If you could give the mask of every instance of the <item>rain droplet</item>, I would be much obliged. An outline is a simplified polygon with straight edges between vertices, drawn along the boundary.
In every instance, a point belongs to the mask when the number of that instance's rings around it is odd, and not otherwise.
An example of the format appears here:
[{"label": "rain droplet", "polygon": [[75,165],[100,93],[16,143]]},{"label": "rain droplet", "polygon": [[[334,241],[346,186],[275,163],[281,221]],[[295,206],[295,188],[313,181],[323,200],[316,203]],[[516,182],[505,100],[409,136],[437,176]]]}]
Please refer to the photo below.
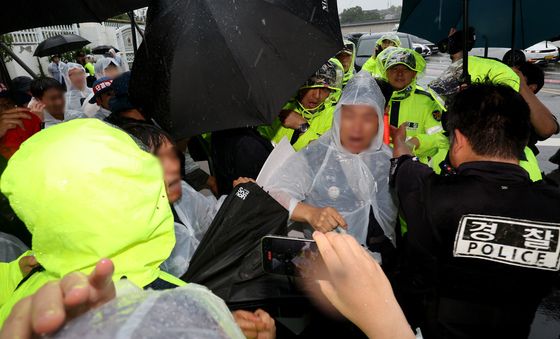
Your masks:
[{"label": "rain droplet", "polygon": [[265,25],[266,27],[266,19],[264,18],[263,17],[261,21],[264,27]]},{"label": "rain droplet", "polygon": [[259,52],[254,63],[253,67],[256,67],[258,64],[263,53],[263,49],[262,47],[259,51]]}]

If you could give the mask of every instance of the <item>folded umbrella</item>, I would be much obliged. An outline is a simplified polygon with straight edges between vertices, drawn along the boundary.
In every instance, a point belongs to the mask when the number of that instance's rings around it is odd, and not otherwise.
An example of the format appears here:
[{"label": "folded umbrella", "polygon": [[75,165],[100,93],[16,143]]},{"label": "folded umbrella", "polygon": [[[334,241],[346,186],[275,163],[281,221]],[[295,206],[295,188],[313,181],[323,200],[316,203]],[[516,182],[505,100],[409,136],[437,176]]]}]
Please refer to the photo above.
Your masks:
[{"label": "folded umbrella", "polygon": [[66,53],[66,52],[78,50],[90,43],[90,41],[85,39],[80,36],[73,34],[67,34],[63,35],[57,35],[47,39],[41,42],[36,49],[33,56],[42,57],[58,54]]},{"label": "folded umbrella", "polygon": [[162,0],[150,4],[145,39],[136,56],[130,91],[132,101],[144,109],[144,113],[152,117],[165,129],[177,138],[195,135],[204,132],[271,123],[278,114],[283,105],[316,70],[343,47],[336,0],[238,0],[198,0],[186,1]]},{"label": "folded umbrella", "polygon": [[101,55],[107,54],[111,48],[112,49],[116,51],[114,52],[118,52],[120,51],[116,48],[110,45],[101,45],[92,49],[92,54]]}]

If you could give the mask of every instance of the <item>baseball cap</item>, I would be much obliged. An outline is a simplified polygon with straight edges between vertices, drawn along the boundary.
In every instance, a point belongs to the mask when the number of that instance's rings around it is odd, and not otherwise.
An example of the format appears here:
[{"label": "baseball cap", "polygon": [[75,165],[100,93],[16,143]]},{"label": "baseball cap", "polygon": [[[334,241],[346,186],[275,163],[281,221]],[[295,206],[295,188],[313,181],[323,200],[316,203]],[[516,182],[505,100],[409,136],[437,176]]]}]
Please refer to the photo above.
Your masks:
[{"label": "baseball cap", "polygon": [[113,82],[113,80],[108,77],[103,77],[99,79],[98,79],[94,82],[92,87],[94,95],[89,101],[90,105],[96,103],[96,98],[100,96],[102,94],[112,89],[111,86]]}]

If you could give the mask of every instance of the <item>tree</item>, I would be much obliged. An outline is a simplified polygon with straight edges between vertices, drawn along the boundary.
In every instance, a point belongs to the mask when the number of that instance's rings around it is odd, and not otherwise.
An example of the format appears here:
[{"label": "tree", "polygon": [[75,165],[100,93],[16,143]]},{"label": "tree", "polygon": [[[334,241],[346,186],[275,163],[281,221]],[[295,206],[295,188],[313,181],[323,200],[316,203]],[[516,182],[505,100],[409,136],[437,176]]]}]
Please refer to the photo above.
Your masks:
[{"label": "tree", "polygon": [[360,6],[356,6],[354,7],[345,9],[342,13],[341,12],[340,19],[341,23],[349,23],[362,21],[363,15],[364,17],[364,12]]},{"label": "tree", "polygon": [[[5,35],[0,35],[0,42],[4,44],[6,46],[11,49],[12,48],[13,38],[11,34],[3,34]],[[0,49],[0,57],[4,62],[8,62],[12,60],[11,56],[2,49]]]}]

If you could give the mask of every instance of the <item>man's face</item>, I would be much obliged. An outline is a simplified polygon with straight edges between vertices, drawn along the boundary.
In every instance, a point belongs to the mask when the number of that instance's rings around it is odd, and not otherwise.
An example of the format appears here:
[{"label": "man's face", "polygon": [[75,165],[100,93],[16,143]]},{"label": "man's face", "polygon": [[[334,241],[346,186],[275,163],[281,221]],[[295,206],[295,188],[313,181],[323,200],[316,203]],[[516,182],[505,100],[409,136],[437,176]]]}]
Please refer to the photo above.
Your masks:
[{"label": "man's face", "polygon": [[394,89],[398,91],[403,89],[410,85],[417,73],[406,66],[401,64],[396,65],[391,67],[387,71],[387,77],[389,82]]},{"label": "man's face", "polygon": [[48,112],[56,118],[64,118],[65,102],[64,91],[54,88],[50,88],[44,92],[43,96],[40,100],[45,106],[46,111]]},{"label": "man's face", "polygon": [[107,110],[110,110],[109,102],[111,98],[115,95],[114,91],[110,90],[108,90],[97,97],[96,100],[97,104],[101,107]]},{"label": "man's face", "polygon": [[159,149],[156,154],[160,161],[164,172],[164,179],[166,186],[167,195],[170,203],[173,203],[180,199],[182,194],[181,186],[180,163],[175,146],[167,140]]},{"label": "man's face", "polygon": [[344,68],[344,71],[345,73],[349,71],[352,65],[352,55],[351,55],[347,53],[339,53],[336,57],[342,64]]},{"label": "man's face", "polygon": [[367,150],[370,146],[375,136],[377,135],[379,126],[378,115],[372,107],[364,105],[346,105],[341,107],[340,136],[341,143],[345,149],[352,153],[357,154]]},{"label": "man's face", "polygon": [[331,90],[327,88],[312,88],[310,89],[306,89],[302,90],[300,94],[301,98],[300,102],[304,108],[309,109],[314,109],[318,107],[325,102],[325,100],[330,96]]},{"label": "man's face", "polygon": [[53,57],[52,61],[55,63],[59,63],[60,59],[59,57]]}]

